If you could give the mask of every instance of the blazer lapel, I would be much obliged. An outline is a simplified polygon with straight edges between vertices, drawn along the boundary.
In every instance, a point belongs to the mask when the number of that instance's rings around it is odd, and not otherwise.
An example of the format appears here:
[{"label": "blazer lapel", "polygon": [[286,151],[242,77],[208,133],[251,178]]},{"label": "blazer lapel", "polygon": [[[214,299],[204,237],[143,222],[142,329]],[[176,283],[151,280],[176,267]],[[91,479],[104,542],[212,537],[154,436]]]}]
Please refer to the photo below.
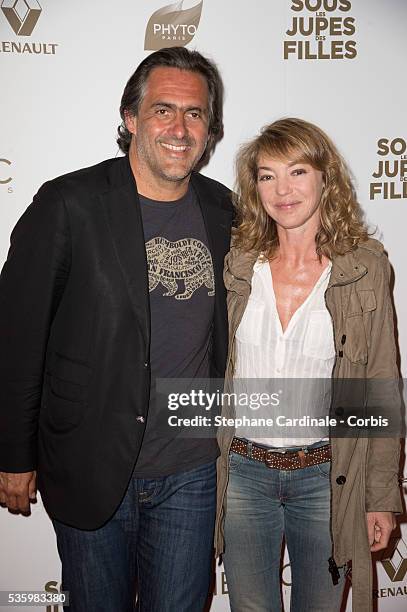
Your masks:
[{"label": "blazer lapel", "polygon": [[223,377],[225,368],[228,342],[227,329],[226,291],[223,280],[224,259],[230,247],[231,228],[233,217],[233,209],[226,192],[216,188],[212,182],[194,172],[191,179],[198,198],[205,225],[213,263],[215,282],[215,301],[214,322],[212,342],[211,377]]},{"label": "blazer lapel", "polygon": [[135,180],[127,157],[117,159],[109,177],[110,190],[100,196],[104,204],[116,253],[127,289],[131,303],[145,340],[147,352],[150,342],[150,313],[148,287],[148,275],[144,235],[138,194]]},{"label": "blazer lapel", "polygon": [[215,288],[218,295],[223,293],[219,290],[224,288],[223,279],[224,258],[230,247],[230,242],[231,226],[233,215],[232,207],[226,208],[223,199],[225,195],[215,189],[206,178],[200,176],[199,174],[193,173],[191,181],[197,195],[204,221],[213,262],[215,278]]}]

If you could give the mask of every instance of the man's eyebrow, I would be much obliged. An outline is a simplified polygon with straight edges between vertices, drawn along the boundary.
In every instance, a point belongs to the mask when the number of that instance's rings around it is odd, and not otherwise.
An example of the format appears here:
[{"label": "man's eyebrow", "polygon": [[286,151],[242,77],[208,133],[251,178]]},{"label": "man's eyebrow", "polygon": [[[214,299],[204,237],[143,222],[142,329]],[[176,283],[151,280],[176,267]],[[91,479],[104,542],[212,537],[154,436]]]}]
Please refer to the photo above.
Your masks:
[{"label": "man's eyebrow", "polygon": [[153,108],[168,108],[172,110],[176,110],[178,108],[183,111],[197,111],[203,113],[207,113],[207,109],[199,106],[194,106],[178,107],[177,105],[169,103],[170,102],[161,101],[157,101],[150,106]]},{"label": "man's eyebrow", "polygon": [[161,101],[157,101],[150,106],[153,108],[158,107],[162,107],[174,109],[176,108],[176,105],[167,102]]}]

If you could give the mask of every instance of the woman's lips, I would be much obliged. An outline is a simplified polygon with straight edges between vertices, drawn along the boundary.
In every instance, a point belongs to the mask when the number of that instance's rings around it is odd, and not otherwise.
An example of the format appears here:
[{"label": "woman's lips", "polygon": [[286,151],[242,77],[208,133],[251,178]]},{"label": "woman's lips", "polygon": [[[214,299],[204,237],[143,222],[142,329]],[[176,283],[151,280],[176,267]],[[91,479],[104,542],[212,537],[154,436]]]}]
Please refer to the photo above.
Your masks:
[{"label": "woman's lips", "polygon": [[291,202],[284,202],[276,203],[275,206],[277,208],[285,210],[288,210],[301,203],[298,201],[293,201]]}]

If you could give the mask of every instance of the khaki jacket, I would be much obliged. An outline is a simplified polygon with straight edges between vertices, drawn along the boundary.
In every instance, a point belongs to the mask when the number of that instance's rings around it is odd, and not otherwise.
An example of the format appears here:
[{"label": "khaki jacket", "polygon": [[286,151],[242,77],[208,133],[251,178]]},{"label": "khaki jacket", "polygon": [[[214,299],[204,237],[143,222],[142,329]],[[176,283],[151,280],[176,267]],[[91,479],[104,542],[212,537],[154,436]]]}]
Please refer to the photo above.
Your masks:
[{"label": "khaki jacket", "polygon": [[[333,322],[336,356],[333,372],[333,386],[342,379],[360,379],[362,384],[352,387],[361,397],[333,391],[331,414],[342,415],[346,409],[358,406],[379,406],[376,414],[380,414],[380,397],[369,397],[369,380],[376,379],[375,393],[385,385],[385,379],[393,386],[393,390],[385,392],[386,399],[390,398],[396,412],[400,412],[392,304],[389,292],[389,264],[380,242],[370,239],[353,251],[333,259],[330,280],[325,296],[327,307]],[[400,438],[332,438],[331,440],[332,450],[331,475],[331,521],[332,555],[338,568],[352,559],[352,599],[354,612],[372,612],[372,566],[365,515],[366,511],[385,511],[402,512],[401,496],[398,481]],[[249,299],[253,269],[258,254],[243,252],[233,246],[225,260],[224,280],[228,293],[229,333],[229,349],[225,378],[226,390],[233,377],[235,358],[235,335]],[[225,510],[225,495],[228,479],[228,454],[233,435],[233,428],[221,428],[217,434],[221,455],[218,460],[218,503],[215,542],[217,554],[223,553],[223,526]],[[234,418],[234,408],[225,405],[223,415]]]}]

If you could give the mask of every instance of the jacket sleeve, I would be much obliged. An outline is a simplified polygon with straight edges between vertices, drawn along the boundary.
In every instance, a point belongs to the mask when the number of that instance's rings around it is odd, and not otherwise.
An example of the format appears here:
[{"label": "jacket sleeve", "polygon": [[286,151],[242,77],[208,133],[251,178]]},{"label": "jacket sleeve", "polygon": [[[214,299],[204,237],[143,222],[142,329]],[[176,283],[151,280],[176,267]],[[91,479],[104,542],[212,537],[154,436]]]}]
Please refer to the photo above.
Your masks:
[{"label": "jacket sleeve", "polygon": [[61,196],[52,183],[46,183],[41,188],[28,208],[19,220],[12,233],[9,252],[0,277],[0,471],[13,472],[26,472],[36,468],[38,422],[40,409],[46,351],[51,325],[64,289],[70,266],[70,233],[65,205]]},{"label": "jacket sleeve", "polygon": [[[378,259],[377,268],[375,272],[374,285],[377,302],[376,309],[373,313],[368,364],[367,369],[368,406],[377,405],[377,397],[384,408],[386,413],[392,420],[393,427],[401,424],[401,400],[399,390],[399,378],[396,357],[396,348],[394,330],[394,316],[389,287],[390,271],[390,265],[386,255],[382,254]],[[368,447],[366,482],[366,511],[385,511],[402,512],[401,494],[398,482],[400,447],[400,437],[395,437],[369,438]]]}]

